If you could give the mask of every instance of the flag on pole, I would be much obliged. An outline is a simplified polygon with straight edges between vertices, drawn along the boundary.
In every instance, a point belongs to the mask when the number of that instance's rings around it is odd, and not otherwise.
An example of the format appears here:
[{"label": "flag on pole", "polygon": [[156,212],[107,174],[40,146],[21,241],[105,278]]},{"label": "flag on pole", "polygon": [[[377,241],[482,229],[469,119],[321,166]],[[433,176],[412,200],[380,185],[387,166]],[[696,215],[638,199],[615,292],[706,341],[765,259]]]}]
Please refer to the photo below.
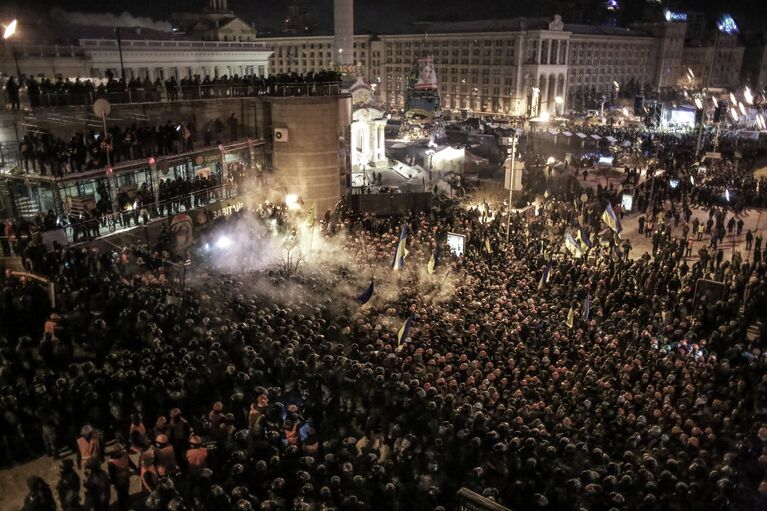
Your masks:
[{"label": "flag on pole", "polygon": [[584,321],[588,321],[590,313],[591,298],[589,293],[587,296],[584,301],[583,309],[582,314],[582,318]]},{"label": "flag on pole", "polygon": [[412,314],[403,324],[401,328],[397,331],[397,350],[401,349],[403,343],[408,337],[409,331],[412,325],[413,319]]},{"label": "flag on pole", "polygon": [[588,249],[592,248],[593,245],[591,241],[587,230],[581,225],[578,232],[582,247],[584,251]]},{"label": "flag on pole", "polygon": [[485,238],[484,242],[485,248],[487,253],[492,254],[493,252],[491,244],[488,238]]},{"label": "flag on pole", "polygon": [[361,294],[357,296],[356,300],[359,304],[364,305],[370,300],[374,293],[374,279],[371,278],[368,288],[364,290]]},{"label": "flag on pole", "polygon": [[391,268],[395,270],[399,270],[403,268],[405,258],[409,253],[406,247],[407,237],[407,228],[406,224],[403,224],[401,231],[400,237],[395,249],[391,264]]},{"label": "flag on pole", "polygon": [[571,306],[568,313],[567,317],[566,324],[569,328],[572,328],[574,324],[574,310],[572,306]]},{"label": "flag on pole", "polygon": [[314,227],[316,220],[316,202],[314,202],[312,206],[308,212],[307,215],[305,223],[307,227]]},{"label": "flag on pole", "polygon": [[539,290],[541,290],[545,285],[545,284],[549,282],[550,278],[551,263],[549,261],[545,267],[541,278],[539,282],[538,289]]},{"label": "flag on pole", "polygon": [[429,261],[427,266],[429,274],[433,274],[436,270],[439,263],[439,256],[440,254],[439,247],[435,247],[432,253]]},{"label": "flag on pole", "polygon": [[619,235],[622,231],[622,227],[620,221],[616,215],[612,207],[611,203],[608,202],[607,206],[603,213],[602,217],[602,221],[610,227],[615,233]]},{"label": "flag on pole", "polygon": [[580,246],[574,239],[569,232],[565,234],[565,246],[567,250],[571,253],[571,255],[578,258],[582,256],[582,250]]}]

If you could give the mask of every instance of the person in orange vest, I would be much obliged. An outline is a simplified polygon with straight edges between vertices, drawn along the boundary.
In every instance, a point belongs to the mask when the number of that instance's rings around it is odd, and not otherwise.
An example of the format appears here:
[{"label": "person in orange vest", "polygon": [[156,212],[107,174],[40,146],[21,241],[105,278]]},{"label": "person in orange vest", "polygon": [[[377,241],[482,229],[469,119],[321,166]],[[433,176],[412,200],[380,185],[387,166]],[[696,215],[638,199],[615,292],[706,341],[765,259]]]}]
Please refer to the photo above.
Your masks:
[{"label": "person in orange vest", "polygon": [[297,422],[291,419],[286,419],[283,424],[283,431],[285,435],[285,441],[287,445],[293,445],[298,446],[299,442],[299,433],[298,426]]},{"label": "person in orange vest", "polygon": [[155,457],[155,465],[157,469],[157,473],[161,476],[169,475],[175,473],[177,470],[177,465],[173,446],[169,444],[169,440],[167,435],[161,434],[155,438],[155,447],[154,451]]},{"label": "person in orange vest", "polygon": [[207,469],[207,458],[208,454],[207,449],[202,444],[200,437],[193,434],[189,440],[189,448],[186,453],[186,457],[189,473],[194,476],[199,476],[206,467]]},{"label": "person in orange vest", "polygon": [[99,436],[94,430],[91,425],[87,424],[81,428],[80,436],[77,440],[77,461],[78,469],[82,469],[84,465],[86,465],[89,460],[93,459],[100,462],[102,454],[101,441]]},{"label": "person in orange vest", "polygon": [[55,333],[55,329],[57,325],[58,320],[61,319],[59,315],[55,313],[51,313],[50,317],[44,324],[44,334],[48,334],[52,335]]},{"label": "person in orange vest", "polygon": [[136,467],[130,459],[124,448],[118,444],[108,448],[106,452],[108,456],[108,471],[109,477],[116,491],[118,507],[122,511],[127,511],[130,507],[129,496],[131,471],[136,471]]},{"label": "person in orange vest", "polygon": [[170,411],[169,436],[172,447],[173,446],[176,457],[177,464],[183,468],[186,461],[184,453],[187,447],[187,443],[191,432],[191,428],[179,408],[175,408]]},{"label": "person in orange vest", "polygon": [[210,422],[212,431],[217,431],[223,418],[223,403],[219,402],[215,402],[213,405],[212,410],[209,412],[207,420]]},{"label": "person in orange vest", "polygon": [[131,415],[131,424],[129,430],[130,449],[132,452],[139,453],[146,449],[147,445],[146,427],[143,423],[141,415],[137,413]]},{"label": "person in orange vest", "polygon": [[158,473],[155,464],[155,459],[154,452],[151,448],[142,453],[140,460],[141,465],[140,470],[140,476],[142,488],[146,493],[150,493],[156,489],[159,479]]}]

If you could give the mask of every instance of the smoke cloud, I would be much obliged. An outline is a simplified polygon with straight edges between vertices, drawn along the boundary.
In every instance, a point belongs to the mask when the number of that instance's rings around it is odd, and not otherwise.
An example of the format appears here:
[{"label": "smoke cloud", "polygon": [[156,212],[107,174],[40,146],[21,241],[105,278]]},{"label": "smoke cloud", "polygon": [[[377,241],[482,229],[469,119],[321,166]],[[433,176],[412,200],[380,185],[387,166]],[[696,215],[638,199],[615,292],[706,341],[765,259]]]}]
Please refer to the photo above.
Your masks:
[{"label": "smoke cloud", "polygon": [[169,22],[161,21],[156,21],[147,17],[136,17],[126,11],[118,15],[110,13],[93,13],[71,12],[65,11],[61,9],[52,9],[51,14],[54,19],[63,20],[71,24],[95,26],[114,27],[140,27],[165,32],[172,32],[172,26]]}]

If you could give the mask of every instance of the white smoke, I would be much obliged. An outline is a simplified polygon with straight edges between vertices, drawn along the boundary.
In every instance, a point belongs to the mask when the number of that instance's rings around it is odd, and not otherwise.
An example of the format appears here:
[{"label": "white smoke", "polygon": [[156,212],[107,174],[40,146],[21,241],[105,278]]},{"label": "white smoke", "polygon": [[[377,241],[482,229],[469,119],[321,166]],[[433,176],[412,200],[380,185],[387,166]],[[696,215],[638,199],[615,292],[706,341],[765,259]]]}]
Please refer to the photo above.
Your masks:
[{"label": "white smoke", "polygon": [[156,21],[148,17],[136,17],[126,11],[118,15],[110,13],[93,13],[71,12],[56,8],[51,11],[51,15],[53,19],[62,20],[72,24],[92,26],[117,27],[140,27],[165,32],[172,32],[172,27],[171,23],[163,21]]}]

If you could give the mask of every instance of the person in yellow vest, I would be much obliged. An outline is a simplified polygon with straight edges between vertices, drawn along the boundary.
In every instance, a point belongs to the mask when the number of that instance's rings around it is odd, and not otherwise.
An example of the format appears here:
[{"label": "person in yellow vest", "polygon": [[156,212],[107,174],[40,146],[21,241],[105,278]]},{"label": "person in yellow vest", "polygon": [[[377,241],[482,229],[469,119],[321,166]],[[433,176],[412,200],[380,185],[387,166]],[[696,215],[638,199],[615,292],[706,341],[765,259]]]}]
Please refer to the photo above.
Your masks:
[{"label": "person in yellow vest", "polygon": [[155,446],[154,450],[155,460],[155,465],[157,469],[157,473],[161,476],[169,475],[175,473],[177,470],[177,466],[174,449],[172,445],[170,445],[168,437],[164,434],[159,434],[155,439]]},{"label": "person in yellow vest", "polygon": [[108,447],[106,453],[108,457],[107,461],[109,478],[116,491],[118,507],[122,511],[127,511],[130,507],[129,496],[131,472],[135,472],[136,468],[123,447],[120,444]]},{"label": "person in yellow vest", "polygon": [[207,449],[202,444],[201,438],[196,435],[192,435],[189,441],[189,448],[186,453],[186,457],[188,466],[189,473],[194,476],[199,476],[206,467],[207,469],[207,458],[208,454]]},{"label": "person in yellow vest", "polygon": [[89,460],[93,459],[100,462],[102,455],[102,449],[100,435],[96,432],[90,424],[86,424],[81,428],[80,436],[77,440],[77,465],[80,470],[86,465]]}]

